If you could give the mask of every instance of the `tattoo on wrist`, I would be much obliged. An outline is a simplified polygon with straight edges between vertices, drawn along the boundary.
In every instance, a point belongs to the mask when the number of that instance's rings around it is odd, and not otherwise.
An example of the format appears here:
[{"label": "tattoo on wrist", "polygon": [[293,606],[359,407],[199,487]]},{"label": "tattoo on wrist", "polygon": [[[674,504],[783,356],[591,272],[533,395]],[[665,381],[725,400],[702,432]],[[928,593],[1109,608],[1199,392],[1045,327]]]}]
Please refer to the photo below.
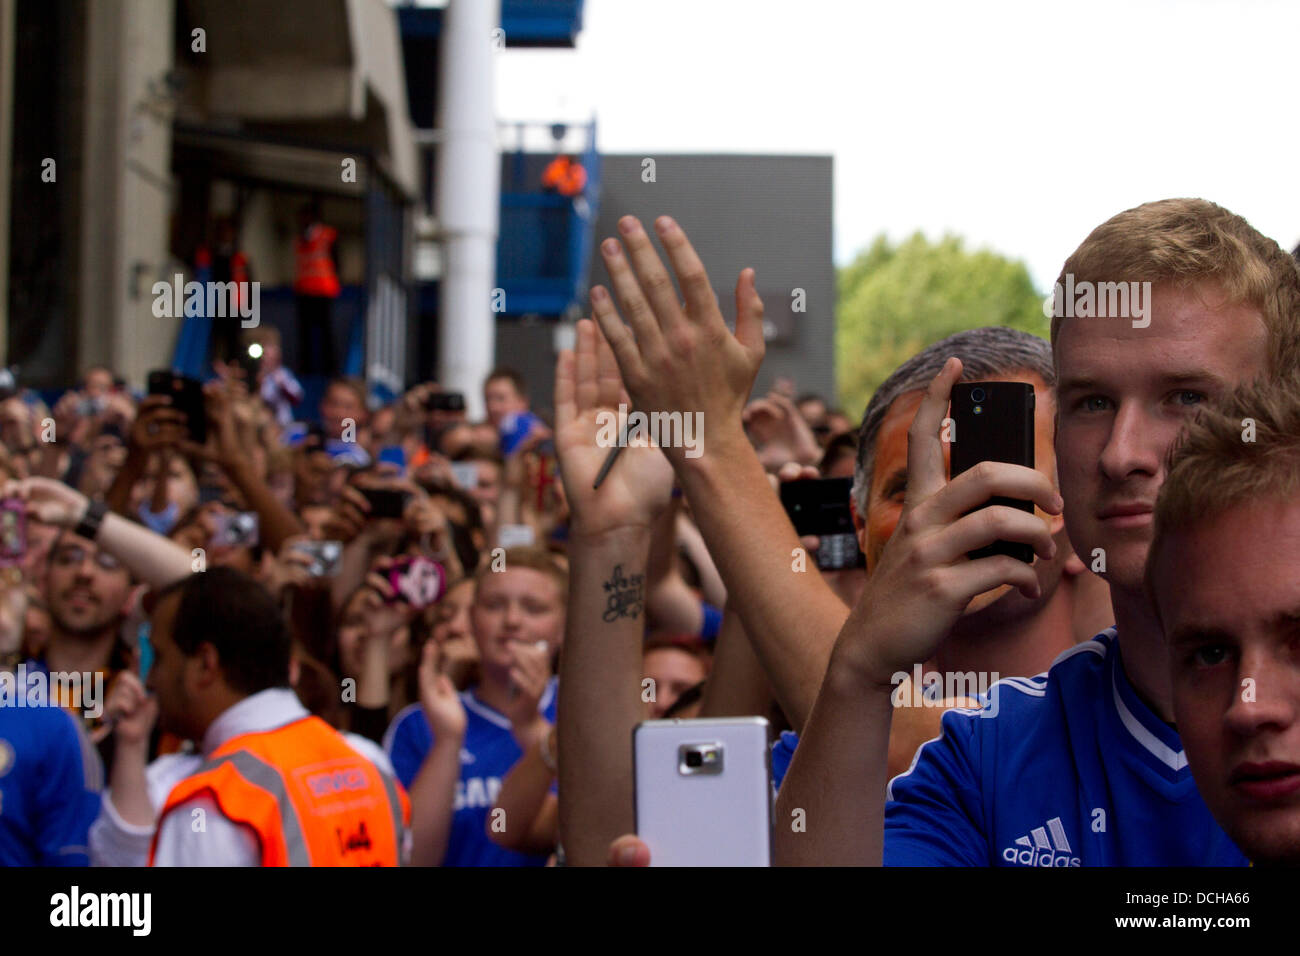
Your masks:
[{"label": "tattoo on wrist", "polygon": [[610,579],[602,584],[607,597],[606,609],[602,618],[607,624],[620,618],[629,617],[635,620],[642,613],[644,606],[644,573],[636,573],[625,577],[621,565],[616,565],[613,570]]}]

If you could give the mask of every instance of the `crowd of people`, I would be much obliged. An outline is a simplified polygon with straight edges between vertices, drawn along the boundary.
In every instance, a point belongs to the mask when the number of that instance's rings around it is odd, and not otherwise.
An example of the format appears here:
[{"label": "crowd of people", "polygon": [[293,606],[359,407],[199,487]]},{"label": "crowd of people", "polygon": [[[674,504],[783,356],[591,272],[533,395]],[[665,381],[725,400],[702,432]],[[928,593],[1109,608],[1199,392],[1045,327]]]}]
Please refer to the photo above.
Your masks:
[{"label": "crowd of people", "polygon": [[[7,865],[647,865],[655,849],[636,835],[632,730],[647,718],[765,716],[772,726],[773,862],[784,864],[1229,866],[1300,861],[1300,344],[1300,270],[1295,259],[1239,217],[1207,201],[1178,199],[1130,208],[1096,227],[1061,268],[1073,288],[1149,282],[1151,317],[1055,315],[1050,341],[1004,327],[971,329],[925,347],[879,386],[858,427],[825,399],[780,380],[766,396],[751,396],[764,354],[761,305],[750,269],[736,282],[734,332],[683,229],[665,216],[648,228],[630,216],[600,248],[611,287],[595,286],[572,351],[559,355],[552,408],[538,411],[520,374],[496,368],[482,385],[486,420],[470,421],[463,396],[423,382],[387,406],[371,407],[362,383],[338,377],[309,411],[269,329],[251,329],[264,357],[255,372],[218,361],[196,412],[168,394],[136,394],[108,368],[92,368],[50,408],[21,388],[0,402],[0,588],[0,861]],[[1034,392],[1034,467],[989,460],[949,478],[949,400],[958,382],[1022,382]],[[798,535],[779,494],[785,483],[851,477],[849,503],[861,560],[818,565],[823,542]],[[671,441],[626,440],[612,463],[604,423],[622,407],[698,417],[697,454]],[[908,686],[923,673],[993,675],[970,695]],[[972,555],[1003,541],[1032,547],[1032,563],[1004,553]]]}]

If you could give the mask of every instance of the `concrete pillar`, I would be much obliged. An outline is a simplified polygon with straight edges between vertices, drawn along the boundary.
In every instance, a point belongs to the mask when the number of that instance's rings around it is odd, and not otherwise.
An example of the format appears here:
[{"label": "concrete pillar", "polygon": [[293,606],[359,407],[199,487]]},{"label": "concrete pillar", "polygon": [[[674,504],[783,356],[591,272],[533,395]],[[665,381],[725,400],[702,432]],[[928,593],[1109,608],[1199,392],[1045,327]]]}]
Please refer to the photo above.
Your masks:
[{"label": "concrete pillar", "polygon": [[106,363],[133,384],[142,385],[148,369],[169,365],[179,318],[156,318],[152,313],[151,285],[168,271],[168,226],[172,202],[171,155],[172,102],[166,79],[173,62],[173,0],[92,0],[87,8],[85,95],[79,328],[81,365]]},{"label": "concrete pillar", "polygon": [[439,311],[439,366],[436,377],[445,389],[464,392],[470,418],[485,417],[481,384],[494,363],[495,333],[492,293],[495,282],[495,246],[498,224],[500,167],[496,137],[494,83],[494,31],[500,27],[499,0],[451,0],[444,16],[437,126],[442,136],[437,156],[436,215],[444,249]]}]

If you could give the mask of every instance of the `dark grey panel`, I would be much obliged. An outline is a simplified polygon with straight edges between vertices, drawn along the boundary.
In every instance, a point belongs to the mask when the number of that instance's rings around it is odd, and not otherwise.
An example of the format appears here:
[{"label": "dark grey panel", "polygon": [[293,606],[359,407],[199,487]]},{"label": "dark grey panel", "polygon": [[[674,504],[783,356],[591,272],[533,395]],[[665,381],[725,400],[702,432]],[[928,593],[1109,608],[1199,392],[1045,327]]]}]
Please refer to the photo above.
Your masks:
[{"label": "dark grey panel", "polygon": [[[670,214],[686,229],[710,274],[724,315],[734,320],[734,282],[744,267],[753,266],[770,325],[768,351],[755,391],[764,392],[777,375],[793,378],[799,389],[834,397],[834,311],[835,277],[832,255],[833,162],[830,156],[647,155],[603,155],[597,239],[616,234],[617,219],[626,213],[638,216],[649,228],[657,215]],[[548,335],[540,329],[525,329],[503,322],[498,324],[498,359],[526,371],[535,405],[549,408],[553,358]],[[592,283],[609,282],[597,251],[593,248]],[[654,182],[643,181],[644,159],[654,159]],[[799,304],[795,290],[804,290]]]}]

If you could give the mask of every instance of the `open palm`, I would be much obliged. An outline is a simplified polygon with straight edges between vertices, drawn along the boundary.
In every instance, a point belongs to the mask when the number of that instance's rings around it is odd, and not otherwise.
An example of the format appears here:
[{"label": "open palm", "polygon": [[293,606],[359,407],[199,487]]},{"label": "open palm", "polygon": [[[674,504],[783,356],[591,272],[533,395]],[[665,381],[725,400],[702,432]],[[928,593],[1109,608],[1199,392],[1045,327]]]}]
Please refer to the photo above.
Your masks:
[{"label": "open palm", "polygon": [[622,528],[650,526],[670,501],[674,471],[660,449],[644,444],[625,448],[597,490],[592,486],[611,449],[603,439],[611,435],[610,420],[617,422],[620,403],[630,406],[613,353],[593,321],[585,319],[577,323],[575,351],[561,353],[557,364],[555,398],[556,420],[555,444],[565,491],[571,508],[573,531],[586,535],[602,534]]}]

